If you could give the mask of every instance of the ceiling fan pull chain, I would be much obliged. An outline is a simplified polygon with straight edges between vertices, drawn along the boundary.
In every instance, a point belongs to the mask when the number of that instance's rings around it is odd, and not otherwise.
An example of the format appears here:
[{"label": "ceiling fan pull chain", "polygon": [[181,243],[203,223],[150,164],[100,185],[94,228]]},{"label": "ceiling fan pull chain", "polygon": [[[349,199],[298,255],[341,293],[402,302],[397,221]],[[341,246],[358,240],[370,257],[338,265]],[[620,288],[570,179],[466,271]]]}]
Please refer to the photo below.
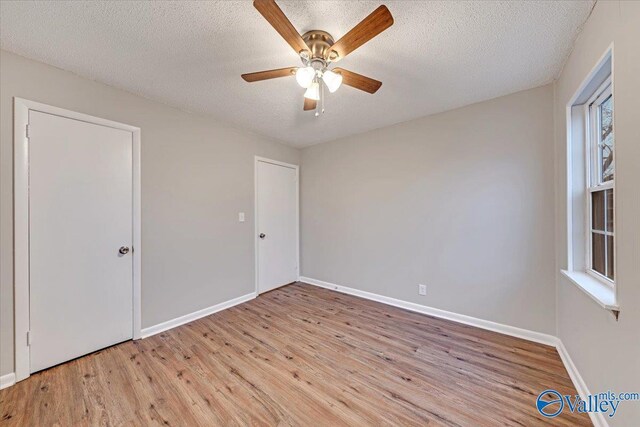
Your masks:
[{"label": "ceiling fan pull chain", "polygon": [[325,86],[324,81],[323,84],[321,86],[321,113],[324,114],[325,110],[324,106],[325,94]]},{"label": "ceiling fan pull chain", "polygon": [[323,80],[318,78],[320,87],[319,88],[319,100],[316,105],[315,117],[319,117],[320,115],[324,113],[324,84]]},{"label": "ceiling fan pull chain", "polygon": [[315,114],[314,112],[315,117],[319,117],[320,113],[322,107],[321,106],[323,102],[323,84],[320,80],[319,82],[318,82],[320,86],[319,89],[319,99],[316,104],[316,109]]}]

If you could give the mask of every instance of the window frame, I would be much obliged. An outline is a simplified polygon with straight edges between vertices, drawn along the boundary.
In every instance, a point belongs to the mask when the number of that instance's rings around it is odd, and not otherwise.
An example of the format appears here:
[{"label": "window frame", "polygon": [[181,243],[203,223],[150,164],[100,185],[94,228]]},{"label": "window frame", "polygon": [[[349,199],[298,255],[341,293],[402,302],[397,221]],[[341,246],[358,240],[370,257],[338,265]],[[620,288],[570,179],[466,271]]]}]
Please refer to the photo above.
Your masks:
[{"label": "window frame", "polygon": [[[615,101],[613,97],[612,82],[610,75],[598,88],[585,104],[584,116],[585,122],[585,173],[585,222],[584,226],[585,236],[585,272],[610,288],[615,289],[616,267],[615,232],[616,228],[615,201],[616,194],[615,187],[615,125],[614,121],[615,113]],[[600,123],[599,110],[600,106],[611,97],[612,107],[612,121],[614,130],[613,153],[613,179],[601,183],[602,171],[602,162],[600,158],[599,143]],[[592,193],[611,189],[613,193],[613,232],[596,230],[593,229],[593,212]],[[613,280],[593,269],[593,232],[614,238],[613,251]],[[605,259],[606,271],[608,271],[608,246],[605,241]],[[607,219],[606,198],[605,200],[605,225]]]}]

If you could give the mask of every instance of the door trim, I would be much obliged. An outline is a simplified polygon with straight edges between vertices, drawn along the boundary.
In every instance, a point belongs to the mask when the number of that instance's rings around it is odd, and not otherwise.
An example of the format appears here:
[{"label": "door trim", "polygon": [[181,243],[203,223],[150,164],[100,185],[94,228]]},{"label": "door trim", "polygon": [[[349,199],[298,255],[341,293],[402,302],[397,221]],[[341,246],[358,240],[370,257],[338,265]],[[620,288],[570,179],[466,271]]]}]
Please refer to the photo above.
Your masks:
[{"label": "door trim", "polygon": [[258,236],[258,163],[262,162],[294,169],[296,174],[296,249],[296,277],[300,277],[300,192],[299,165],[295,165],[258,156],[254,156],[254,240],[255,284],[255,289],[256,297],[260,295],[259,286],[259,251],[258,247],[259,243]]},{"label": "door trim", "polygon": [[132,216],[133,234],[132,238],[133,256],[133,339],[141,338],[141,201],[140,154],[141,133],[140,128],[20,98],[14,97],[14,222],[14,357],[16,382],[30,377],[30,354],[26,336],[30,328],[29,261],[29,150],[27,132],[30,110],[40,112],[132,132],[132,155],[133,209]]}]

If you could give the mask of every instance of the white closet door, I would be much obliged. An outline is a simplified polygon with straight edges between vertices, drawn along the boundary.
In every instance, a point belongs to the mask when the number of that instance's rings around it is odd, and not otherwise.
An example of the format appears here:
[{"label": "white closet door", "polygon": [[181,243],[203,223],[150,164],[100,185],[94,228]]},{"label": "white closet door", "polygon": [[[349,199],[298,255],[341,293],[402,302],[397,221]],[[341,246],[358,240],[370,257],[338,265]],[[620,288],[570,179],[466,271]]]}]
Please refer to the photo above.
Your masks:
[{"label": "white closet door", "polygon": [[29,168],[30,204],[29,208],[30,292],[30,347],[31,373],[132,338],[133,308],[132,252],[120,253],[120,247],[130,248],[132,240],[132,132],[35,111],[29,111]]},{"label": "white closet door", "polygon": [[297,214],[298,210],[297,201],[297,171],[293,168],[274,164],[263,161],[258,161],[257,170],[257,203],[258,215],[257,219],[258,247],[258,292],[262,293],[297,280]]}]

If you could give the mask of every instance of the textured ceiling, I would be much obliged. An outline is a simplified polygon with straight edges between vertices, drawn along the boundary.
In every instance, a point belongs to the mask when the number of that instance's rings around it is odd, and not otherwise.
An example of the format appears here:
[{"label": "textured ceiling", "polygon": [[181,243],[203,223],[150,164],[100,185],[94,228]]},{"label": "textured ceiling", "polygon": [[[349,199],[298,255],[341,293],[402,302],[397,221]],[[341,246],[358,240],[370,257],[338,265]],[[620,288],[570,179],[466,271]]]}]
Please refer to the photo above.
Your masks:
[{"label": "textured ceiling", "polygon": [[[116,87],[183,109],[208,115],[300,147],[358,133],[549,83],[557,76],[582,25],[590,13],[594,1],[384,1],[396,20],[393,26],[340,62],[340,66],[382,81],[382,87],[374,96],[345,86],[327,97],[325,114],[319,118],[302,110],[303,92],[292,77],[248,84],[239,77],[241,73],[299,65],[298,57],[248,1],[144,2],[140,1],[40,2],[0,2],[0,47]],[[383,1],[286,1],[277,2],[300,33],[313,29],[327,30],[337,40]]]}]

